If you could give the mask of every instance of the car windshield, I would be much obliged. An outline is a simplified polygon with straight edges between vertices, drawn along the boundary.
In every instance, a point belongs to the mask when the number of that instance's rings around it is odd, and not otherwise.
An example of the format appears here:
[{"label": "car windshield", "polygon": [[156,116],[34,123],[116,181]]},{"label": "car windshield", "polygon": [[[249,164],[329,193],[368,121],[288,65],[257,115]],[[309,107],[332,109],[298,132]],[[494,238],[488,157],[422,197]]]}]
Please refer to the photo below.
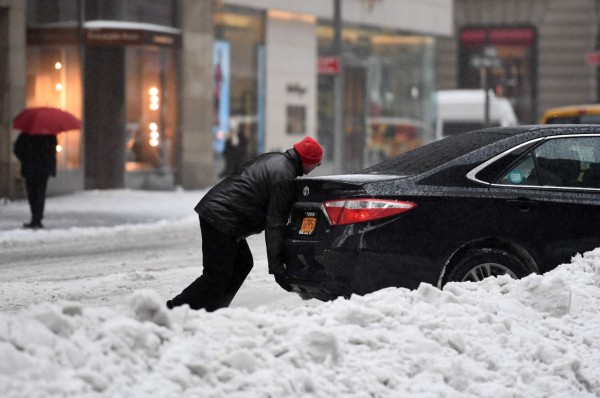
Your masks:
[{"label": "car windshield", "polygon": [[399,156],[367,168],[356,173],[363,174],[380,174],[413,175],[419,174],[433,169],[447,162],[470,152],[478,148],[482,147],[506,137],[507,135],[490,131],[479,131],[475,132],[465,133],[449,137],[415,149]]}]

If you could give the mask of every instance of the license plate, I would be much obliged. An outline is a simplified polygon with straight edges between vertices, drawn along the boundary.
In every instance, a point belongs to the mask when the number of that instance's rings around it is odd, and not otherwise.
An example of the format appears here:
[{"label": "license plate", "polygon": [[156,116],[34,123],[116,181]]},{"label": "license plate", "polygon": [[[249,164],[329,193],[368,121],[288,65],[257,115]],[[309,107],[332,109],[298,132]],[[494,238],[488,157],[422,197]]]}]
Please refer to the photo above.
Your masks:
[{"label": "license plate", "polygon": [[302,223],[299,232],[300,235],[311,235],[314,231],[316,226],[317,220],[316,213],[315,213],[309,212],[311,213],[306,213],[302,221]]}]

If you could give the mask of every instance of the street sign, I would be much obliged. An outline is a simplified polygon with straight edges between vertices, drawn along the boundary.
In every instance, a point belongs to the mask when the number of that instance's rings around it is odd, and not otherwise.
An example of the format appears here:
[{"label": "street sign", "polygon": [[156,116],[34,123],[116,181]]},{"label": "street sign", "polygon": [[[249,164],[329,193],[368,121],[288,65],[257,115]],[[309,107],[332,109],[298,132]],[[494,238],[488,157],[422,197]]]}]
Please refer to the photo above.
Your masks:
[{"label": "street sign", "polygon": [[586,64],[591,65],[600,65],[600,51],[592,51],[586,53]]},{"label": "street sign", "polygon": [[493,57],[481,56],[476,54],[471,57],[471,65],[476,68],[498,68],[502,66],[501,60],[499,58]]},{"label": "street sign", "polygon": [[334,75],[340,72],[340,64],[339,57],[330,56],[326,57],[318,57],[318,74],[325,74]]}]

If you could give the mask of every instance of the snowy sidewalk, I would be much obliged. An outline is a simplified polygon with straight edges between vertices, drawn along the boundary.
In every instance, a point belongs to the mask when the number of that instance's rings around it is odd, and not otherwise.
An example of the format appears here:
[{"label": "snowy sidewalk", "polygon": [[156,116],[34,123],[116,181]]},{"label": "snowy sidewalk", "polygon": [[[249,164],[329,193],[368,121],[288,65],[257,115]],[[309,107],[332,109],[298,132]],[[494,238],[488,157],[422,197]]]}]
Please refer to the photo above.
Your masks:
[{"label": "snowy sidewalk", "polygon": [[[89,190],[61,196],[48,197],[46,201],[45,216],[43,223],[47,230],[95,227],[106,227],[122,225],[148,223],[160,220],[197,216],[193,209],[209,188],[201,190],[184,191],[180,189],[172,191],[148,191],[124,189],[106,190]],[[30,221],[30,214],[27,200],[9,201],[0,197],[0,231],[8,231],[22,229],[22,223]],[[330,175],[334,166],[329,162],[325,162],[320,167],[310,174],[310,176]],[[214,168],[219,171],[222,167],[218,165]]]},{"label": "snowy sidewalk", "polygon": [[[142,224],[160,220],[182,218],[196,215],[193,208],[206,191],[146,191],[124,190],[107,190],[97,191],[91,190],[68,195],[47,198],[43,223],[47,230],[95,227],[105,227],[130,224]],[[0,231],[8,231],[21,229],[23,223],[29,221],[30,215],[28,204],[26,200],[8,201],[0,201]]]}]

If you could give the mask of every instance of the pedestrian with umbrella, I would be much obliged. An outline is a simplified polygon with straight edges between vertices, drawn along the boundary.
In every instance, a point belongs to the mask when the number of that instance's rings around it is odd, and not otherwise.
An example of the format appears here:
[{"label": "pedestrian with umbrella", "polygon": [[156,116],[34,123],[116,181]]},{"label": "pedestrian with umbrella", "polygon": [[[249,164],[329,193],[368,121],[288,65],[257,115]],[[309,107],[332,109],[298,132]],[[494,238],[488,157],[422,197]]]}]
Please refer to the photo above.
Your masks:
[{"label": "pedestrian with umbrella", "polygon": [[43,228],[42,220],[44,216],[44,210],[48,179],[52,176],[56,176],[56,158],[57,134],[63,131],[81,129],[81,121],[71,114],[57,108],[42,107],[26,109],[13,119],[13,128],[22,130],[14,144],[13,152],[21,164],[21,175],[25,180],[27,197],[31,213],[31,220],[23,224],[24,228],[37,229]]}]

